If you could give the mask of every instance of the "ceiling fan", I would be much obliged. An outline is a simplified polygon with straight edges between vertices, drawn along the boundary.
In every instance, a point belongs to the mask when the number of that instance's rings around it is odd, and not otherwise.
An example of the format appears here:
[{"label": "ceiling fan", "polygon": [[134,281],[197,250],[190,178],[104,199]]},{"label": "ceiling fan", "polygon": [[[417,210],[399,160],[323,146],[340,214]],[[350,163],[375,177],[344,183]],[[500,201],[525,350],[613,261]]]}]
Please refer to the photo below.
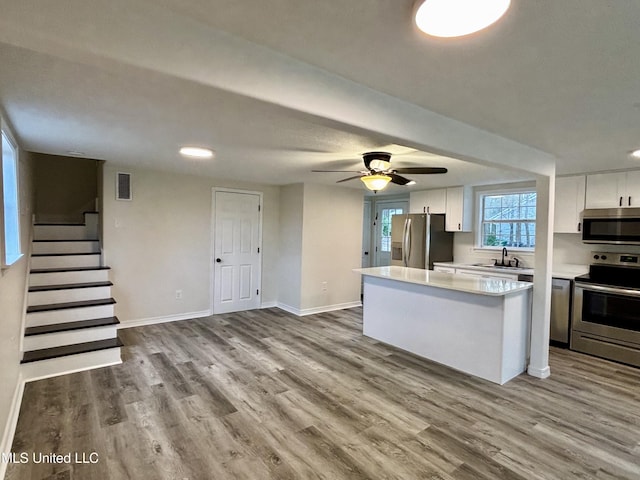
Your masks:
[{"label": "ceiling fan", "polygon": [[412,185],[416,182],[399,174],[440,174],[447,173],[448,169],[440,167],[417,167],[395,168],[391,168],[391,154],[387,152],[368,152],[363,154],[363,159],[366,170],[355,171],[343,170],[312,170],[312,172],[356,172],[360,174],[337,181],[336,183],[340,183],[360,178],[368,189],[376,192],[386,187],[389,182],[401,185]]}]

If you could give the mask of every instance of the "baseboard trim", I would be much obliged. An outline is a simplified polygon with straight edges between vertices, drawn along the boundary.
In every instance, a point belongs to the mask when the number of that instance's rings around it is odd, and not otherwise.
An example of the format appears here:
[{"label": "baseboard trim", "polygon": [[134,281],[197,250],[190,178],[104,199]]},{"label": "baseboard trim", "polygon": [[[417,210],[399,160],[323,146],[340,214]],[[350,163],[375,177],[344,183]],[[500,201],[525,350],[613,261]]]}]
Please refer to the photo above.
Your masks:
[{"label": "baseboard trim", "polygon": [[205,311],[191,312],[182,314],[165,316],[153,317],[126,321],[120,320],[120,324],[118,325],[118,329],[132,328],[137,327],[158,324],[170,322],[186,320],[207,317],[212,315],[212,311]]},{"label": "baseboard trim", "polygon": [[278,307],[278,303],[275,301],[271,301],[269,302],[265,302],[261,303],[261,309],[271,308]]},{"label": "baseboard trim", "polygon": [[543,379],[548,378],[550,375],[550,367],[548,366],[542,369],[537,368],[532,366],[530,364],[527,370],[528,375],[538,378]]},{"label": "baseboard trim", "polygon": [[[20,409],[24,391],[25,382],[20,371],[12,400],[8,418],[4,429],[0,451],[4,455],[10,453],[18,421]],[[0,462],[0,479],[4,478],[8,462]]]},{"label": "baseboard trim", "polygon": [[354,302],[349,302],[305,309],[299,309],[279,302],[276,306],[281,309],[293,314],[297,316],[304,316],[351,308],[363,306],[359,300]]}]

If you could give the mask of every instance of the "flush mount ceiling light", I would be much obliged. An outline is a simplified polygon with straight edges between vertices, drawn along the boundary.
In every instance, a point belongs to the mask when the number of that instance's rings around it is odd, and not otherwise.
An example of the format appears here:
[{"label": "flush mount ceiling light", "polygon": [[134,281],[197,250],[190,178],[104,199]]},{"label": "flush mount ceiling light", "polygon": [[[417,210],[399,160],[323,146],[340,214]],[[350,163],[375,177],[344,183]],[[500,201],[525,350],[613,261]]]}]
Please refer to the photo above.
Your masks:
[{"label": "flush mount ceiling light", "polygon": [[640,159],[640,149],[638,149],[633,151],[629,154],[633,157],[637,159]]},{"label": "flush mount ceiling light", "polygon": [[366,175],[360,178],[367,188],[372,191],[376,192],[380,190],[384,189],[391,180],[391,176],[380,174],[373,174],[371,175]]},{"label": "flush mount ceiling light", "polygon": [[492,24],[502,17],[509,7],[511,0],[419,0],[416,5],[415,21],[418,28],[429,35],[440,37],[455,37],[467,35],[483,29]]},{"label": "flush mount ceiling light", "polygon": [[206,148],[194,147],[182,147],[179,151],[181,155],[194,158],[198,158],[205,159],[212,158],[214,154],[212,150]]}]

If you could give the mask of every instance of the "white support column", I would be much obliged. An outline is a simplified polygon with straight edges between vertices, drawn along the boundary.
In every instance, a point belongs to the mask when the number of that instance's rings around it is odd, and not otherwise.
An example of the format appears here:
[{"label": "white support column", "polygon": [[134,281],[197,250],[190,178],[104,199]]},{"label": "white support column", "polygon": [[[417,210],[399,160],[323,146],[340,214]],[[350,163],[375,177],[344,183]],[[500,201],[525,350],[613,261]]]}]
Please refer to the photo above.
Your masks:
[{"label": "white support column", "polygon": [[550,312],[552,277],[555,180],[555,170],[547,176],[538,176],[536,181],[537,199],[536,232],[535,263],[531,335],[530,346],[530,361],[527,371],[529,375],[540,378],[546,378],[550,375],[549,356]]}]

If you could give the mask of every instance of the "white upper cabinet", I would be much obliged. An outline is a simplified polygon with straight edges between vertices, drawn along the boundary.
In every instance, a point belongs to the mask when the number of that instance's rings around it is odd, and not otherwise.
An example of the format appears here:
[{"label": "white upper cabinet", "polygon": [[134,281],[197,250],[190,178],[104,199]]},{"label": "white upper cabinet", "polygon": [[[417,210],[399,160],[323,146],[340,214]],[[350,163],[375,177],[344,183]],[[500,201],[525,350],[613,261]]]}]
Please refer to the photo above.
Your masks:
[{"label": "white upper cabinet", "polygon": [[412,192],[410,194],[410,205],[409,209],[410,213],[425,213],[444,214],[446,210],[446,189],[435,189],[433,190],[428,190]]},{"label": "white upper cabinet", "polygon": [[467,232],[472,231],[472,191],[471,187],[459,187],[446,188],[446,231],[457,232]]},{"label": "white upper cabinet", "polygon": [[636,207],[640,206],[640,171],[609,173],[588,175],[587,180],[585,208],[604,208],[627,207]]},{"label": "white upper cabinet", "polygon": [[556,177],[555,191],[554,233],[577,233],[581,232],[581,221],[580,216],[582,211],[585,207],[585,175],[580,176],[560,177]]}]

